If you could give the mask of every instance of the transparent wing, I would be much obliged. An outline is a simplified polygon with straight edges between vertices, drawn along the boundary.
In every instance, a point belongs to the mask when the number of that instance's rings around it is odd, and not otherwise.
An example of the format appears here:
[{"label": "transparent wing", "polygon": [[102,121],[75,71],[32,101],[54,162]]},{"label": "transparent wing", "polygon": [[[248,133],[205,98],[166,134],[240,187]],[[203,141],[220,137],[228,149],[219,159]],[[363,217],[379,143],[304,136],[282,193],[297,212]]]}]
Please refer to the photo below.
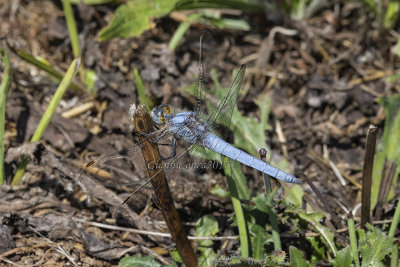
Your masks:
[{"label": "transparent wing", "polygon": [[210,32],[206,31],[201,34],[200,40],[200,46],[199,63],[199,67],[198,74],[195,85],[195,89],[194,93],[196,98],[195,110],[198,115],[206,113],[205,107],[205,99],[207,91],[207,84],[211,82],[209,75],[210,71],[211,62],[213,58],[214,46],[214,40]]},{"label": "transparent wing", "polygon": [[218,82],[217,71],[214,69],[211,70],[212,62],[215,58],[214,51],[215,43],[211,33],[206,31],[201,34],[200,41],[199,70],[195,86],[195,95],[196,99],[195,110],[203,119],[206,119],[211,126],[215,126],[215,122],[223,125],[229,128],[231,118],[233,110],[236,104],[237,97],[243,80],[245,69],[245,65],[241,66],[239,71],[233,80],[224,99],[222,101],[220,96],[223,94],[222,90]]},{"label": "transparent wing", "polygon": [[[146,164],[143,159],[142,148],[143,144],[138,141],[135,144],[128,148],[118,151],[102,155],[96,158],[85,165],[80,172],[79,177],[83,175],[89,176],[96,181],[108,187],[112,187],[115,192],[120,194],[123,199],[129,194],[125,193],[132,190],[132,188],[139,187],[148,177]],[[135,210],[144,206],[143,202],[146,202],[151,191],[144,187],[140,195],[138,194],[135,205],[131,207]],[[171,143],[172,134],[166,134],[156,142],[166,144]],[[170,149],[167,147],[161,152],[165,154],[170,153]]]},{"label": "transparent wing", "polygon": [[[176,172],[183,171],[190,171],[188,167],[188,163],[187,163],[189,155],[194,151],[200,148],[202,146],[198,143],[196,143],[184,148],[181,153],[180,153],[175,157],[171,160],[162,164],[163,168],[156,173],[133,191],[128,197],[126,197],[119,209],[114,213],[114,217],[116,216],[125,209],[134,205],[139,193],[143,194],[144,191],[148,195],[152,191],[151,186],[151,182],[160,172],[165,171],[167,178],[172,193],[175,187],[172,183],[170,177],[176,177],[177,176]],[[190,183],[187,180],[186,183]]]},{"label": "transparent wing", "polygon": [[214,127],[216,123],[223,125],[228,128],[229,128],[233,111],[236,105],[237,99],[243,80],[246,68],[246,66],[242,65],[237,73],[229,87],[228,92],[224,98],[219,105],[215,105],[214,101],[210,101],[207,103],[208,109],[212,112],[207,122],[211,126],[209,127]]}]

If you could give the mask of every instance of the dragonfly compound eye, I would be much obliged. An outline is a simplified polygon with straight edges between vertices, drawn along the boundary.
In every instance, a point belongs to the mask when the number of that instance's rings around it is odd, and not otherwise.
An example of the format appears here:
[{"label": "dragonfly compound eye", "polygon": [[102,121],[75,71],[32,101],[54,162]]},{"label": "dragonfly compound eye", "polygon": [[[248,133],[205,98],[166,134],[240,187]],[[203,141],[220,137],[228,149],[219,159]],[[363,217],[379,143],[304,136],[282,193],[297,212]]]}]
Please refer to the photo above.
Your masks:
[{"label": "dragonfly compound eye", "polygon": [[163,105],[163,113],[166,114],[170,114],[170,110],[169,106],[165,105],[164,107]]},{"label": "dragonfly compound eye", "polygon": [[163,105],[160,106],[161,109],[160,120],[163,125],[165,122],[165,115],[171,114],[170,113],[170,109],[168,105],[163,104]]}]

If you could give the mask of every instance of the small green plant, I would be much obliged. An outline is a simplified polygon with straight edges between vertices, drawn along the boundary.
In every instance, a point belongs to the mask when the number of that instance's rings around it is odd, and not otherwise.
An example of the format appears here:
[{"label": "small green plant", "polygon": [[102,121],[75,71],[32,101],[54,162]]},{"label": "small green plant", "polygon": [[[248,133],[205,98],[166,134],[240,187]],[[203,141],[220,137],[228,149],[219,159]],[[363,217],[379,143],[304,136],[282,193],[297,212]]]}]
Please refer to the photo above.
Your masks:
[{"label": "small green plant", "polygon": [[[196,229],[196,234],[194,234],[198,237],[211,237],[216,235],[219,231],[218,227],[218,223],[215,217],[211,215],[205,215],[198,220],[195,225]],[[212,248],[213,242],[212,240],[200,240],[196,242],[198,243],[197,250],[200,252],[199,263],[200,266],[210,266],[215,259],[217,255]]]},{"label": "small green plant", "polygon": [[[152,2],[143,0],[131,0],[126,3],[118,7],[115,12],[114,17],[108,26],[99,32],[99,41],[105,41],[117,37],[126,37],[139,36],[146,30],[152,28],[154,19],[163,17],[174,11],[185,10],[194,10],[202,8],[215,9],[232,9],[258,13],[262,12],[262,8],[258,2],[253,0],[249,1],[241,0],[236,0],[224,1],[220,0],[216,1],[202,0],[198,1],[176,0],[161,0]],[[168,46],[173,50],[177,45],[185,32],[187,31],[191,24],[195,22],[214,25],[219,28],[226,28],[244,30],[249,30],[250,26],[244,20],[221,17],[218,12],[208,11],[200,11],[188,16],[186,20],[181,23]]]}]

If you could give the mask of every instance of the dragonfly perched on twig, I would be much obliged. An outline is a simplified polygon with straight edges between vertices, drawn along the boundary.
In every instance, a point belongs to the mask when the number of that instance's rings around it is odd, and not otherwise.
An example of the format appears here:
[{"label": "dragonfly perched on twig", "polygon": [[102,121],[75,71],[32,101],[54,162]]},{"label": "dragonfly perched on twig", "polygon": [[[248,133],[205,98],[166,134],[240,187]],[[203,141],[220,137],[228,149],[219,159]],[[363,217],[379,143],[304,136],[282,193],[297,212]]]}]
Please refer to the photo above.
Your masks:
[{"label": "dragonfly perched on twig", "polygon": [[[154,108],[151,112],[151,117],[157,127],[155,131],[145,135],[148,141],[162,145],[167,145],[172,148],[172,155],[168,156],[163,159],[171,166],[195,151],[209,149],[229,158],[240,162],[244,164],[269,175],[284,182],[301,184],[300,180],[289,174],[235,147],[218,136],[214,130],[218,124],[229,128],[232,115],[243,80],[245,74],[246,66],[242,65],[234,77],[224,98],[220,101],[210,95],[206,89],[205,80],[208,74],[209,65],[209,61],[212,56],[212,36],[207,32],[202,34],[200,41],[199,71],[196,82],[195,89],[196,102],[193,111],[172,114],[168,105],[164,104]],[[123,158],[130,159],[134,161],[141,161],[141,143],[136,143],[135,145],[121,153],[113,155],[104,155],[89,163],[86,167],[92,167],[96,166],[100,168],[105,166],[119,175],[125,175],[125,170],[118,170],[109,166],[108,162],[112,160]],[[128,203],[137,192],[150,183],[151,176],[147,181],[140,186],[125,200],[123,204]],[[183,140],[186,145],[184,151],[178,154],[176,152],[177,145],[176,140]],[[129,111],[129,118],[133,120],[136,105],[132,105]],[[167,139],[168,143],[163,143]]]}]

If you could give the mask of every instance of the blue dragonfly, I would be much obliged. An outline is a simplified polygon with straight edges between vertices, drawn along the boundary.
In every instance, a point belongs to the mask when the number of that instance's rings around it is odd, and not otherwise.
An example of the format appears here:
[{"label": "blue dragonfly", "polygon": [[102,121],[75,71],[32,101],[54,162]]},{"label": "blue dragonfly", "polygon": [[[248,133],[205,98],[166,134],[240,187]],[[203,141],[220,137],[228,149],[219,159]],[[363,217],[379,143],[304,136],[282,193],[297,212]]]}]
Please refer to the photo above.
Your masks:
[{"label": "blue dragonfly", "polygon": [[[300,180],[289,174],[233,146],[221,138],[217,136],[215,129],[218,124],[229,128],[232,115],[243,80],[245,74],[246,66],[242,65],[230,85],[228,91],[221,102],[208,93],[206,82],[210,61],[212,54],[212,38],[209,33],[203,33],[200,39],[200,47],[199,70],[196,81],[195,90],[196,102],[193,111],[172,114],[169,106],[165,104],[156,107],[151,111],[150,115],[157,128],[154,132],[145,135],[146,139],[151,142],[161,145],[168,145],[172,147],[172,155],[164,158],[170,166],[198,150],[204,150],[209,149],[220,154],[271,176],[284,182],[301,184]],[[101,156],[87,165],[89,167],[95,166],[104,167],[106,162],[116,159],[123,158],[135,159],[139,160],[141,149],[141,144],[137,143],[122,153]],[[131,201],[133,196],[149,184],[154,175],[134,191],[130,196],[125,199],[123,205]],[[183,152],[178,154],[176,152],[176,140],[183,140],[186,146]],[[129,118],[133,121],[136,106],[132,105],[129,111]],[[118,170],[116,167],[111,169],[123,175],[126,170]],[[160,142],[169,138],[168,144]]]}]

